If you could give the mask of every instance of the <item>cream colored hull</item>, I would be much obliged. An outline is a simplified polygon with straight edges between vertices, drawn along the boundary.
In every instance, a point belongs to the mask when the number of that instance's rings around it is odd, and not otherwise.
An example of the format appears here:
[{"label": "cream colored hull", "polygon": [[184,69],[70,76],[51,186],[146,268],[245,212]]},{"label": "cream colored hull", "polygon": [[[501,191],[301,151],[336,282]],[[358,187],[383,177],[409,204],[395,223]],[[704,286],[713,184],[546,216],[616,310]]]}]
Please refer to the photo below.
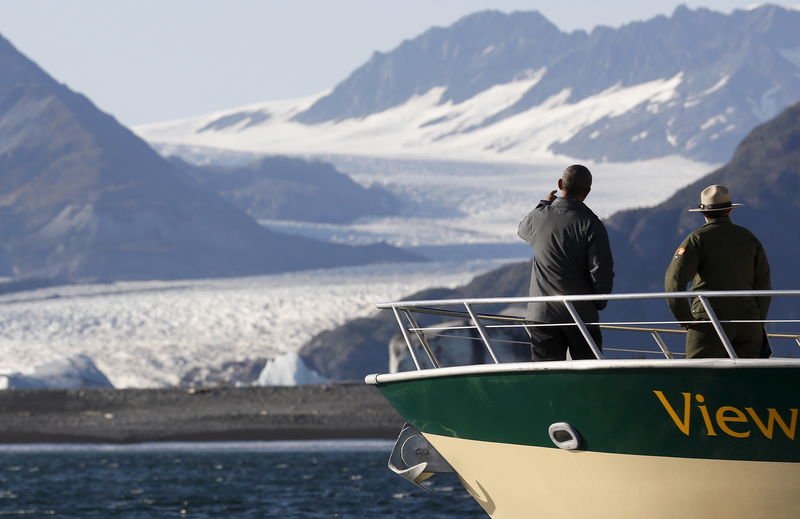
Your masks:
[{"label": "cream colored hull", "polygon": [[467,440],[429,434],[424,435],[450,463],[460,476],[465,487],[493,519],[570,518],[612,519],[634,518],[638,519],[793,518],[800,517],[800,463],[718,460],[613,454]]}]

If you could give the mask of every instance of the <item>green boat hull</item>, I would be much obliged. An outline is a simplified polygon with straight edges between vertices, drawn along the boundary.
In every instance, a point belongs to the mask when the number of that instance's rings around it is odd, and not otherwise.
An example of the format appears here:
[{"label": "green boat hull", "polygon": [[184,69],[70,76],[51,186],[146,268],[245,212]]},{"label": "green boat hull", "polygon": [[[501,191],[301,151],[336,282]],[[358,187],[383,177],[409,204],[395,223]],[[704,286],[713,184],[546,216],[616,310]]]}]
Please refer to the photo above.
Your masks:
[{"label": "green boat hull", "polygon": [[[800,456],[797,425],[800,404],[796,387],[800,366],[796,361],[680,361],[645,362],[580,361],[559,363],[503,365],[465,369],[450,368],[397,375],[377,375],[368,378],[409,423],[419,429],[458,472],[466,487],[493,518],[520,518],[553,513],[560,517],[676,517],[709,517],[724,513],[729,517],[793,517],[800,504]],[[550,438],[549,427],[556,423],[568,423],[580,437],[578,450],[563,450]],[[585,503],[574,500],[574,492],[595,496]]]}]

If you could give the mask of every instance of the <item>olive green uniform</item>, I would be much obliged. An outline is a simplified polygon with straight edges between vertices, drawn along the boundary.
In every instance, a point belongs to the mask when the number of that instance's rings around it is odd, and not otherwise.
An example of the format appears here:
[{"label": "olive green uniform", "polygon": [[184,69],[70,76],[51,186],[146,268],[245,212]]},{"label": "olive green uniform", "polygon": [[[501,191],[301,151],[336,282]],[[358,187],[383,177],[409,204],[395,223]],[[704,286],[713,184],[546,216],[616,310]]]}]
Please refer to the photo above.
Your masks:
[{"label": "olive green uniform", "polygon": [[[758,239],[748,230],[732,223],[728,217],[721,217],[707,223],[687,236],[675,253],[665,275],[665,291],[684,291],[687,284],[691,281],[691,291],[753,290],[770,290],[770,271],[766,255]],[[708,299],[719,320],[762,320],[766,318],[770,301],[769,297],[721,297]],[[738,357],[761,357],[765,347],[762,323],[728,323],[723,327]],[[687,358],[698,357],[728,357],[725,349],[711,324],[689,324],[686,346]],[[699,299],[694,298],[690,307],[686,298],[668,300],[670,310],[678,321],[708,320],[708,316]]]}]

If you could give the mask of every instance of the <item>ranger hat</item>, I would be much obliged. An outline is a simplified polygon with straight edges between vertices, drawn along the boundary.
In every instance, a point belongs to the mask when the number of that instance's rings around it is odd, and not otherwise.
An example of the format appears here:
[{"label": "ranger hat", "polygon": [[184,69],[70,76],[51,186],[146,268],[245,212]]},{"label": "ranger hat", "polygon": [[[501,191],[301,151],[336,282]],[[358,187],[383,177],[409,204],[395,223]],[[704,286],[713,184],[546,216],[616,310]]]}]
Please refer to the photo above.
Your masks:
[{"label": "ranger hat", "polygon": [[745,205],[740,203],[732,203],[729,190],[724,185],[711,185],[702,191],[700,198],[700,203],[698,208],[688,210],[691,212],[710,212],[728,209]]}]

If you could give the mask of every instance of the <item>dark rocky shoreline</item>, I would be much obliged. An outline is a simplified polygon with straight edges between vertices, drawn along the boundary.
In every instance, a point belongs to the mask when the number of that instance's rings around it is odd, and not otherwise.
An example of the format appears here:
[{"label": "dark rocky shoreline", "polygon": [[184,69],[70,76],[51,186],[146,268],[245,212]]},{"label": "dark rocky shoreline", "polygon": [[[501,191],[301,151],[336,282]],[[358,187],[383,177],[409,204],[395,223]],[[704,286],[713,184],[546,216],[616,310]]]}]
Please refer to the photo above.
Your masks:
[{"label": "dark rocky shoreline", "polygon": [[283,387],[138,389],[10,390],[0,391],[0,443],[126,443],[180,441],[254,441],[332,439],[395,439],[404,421],[374,387],[363,384],[327,384],[313,386]]}]

